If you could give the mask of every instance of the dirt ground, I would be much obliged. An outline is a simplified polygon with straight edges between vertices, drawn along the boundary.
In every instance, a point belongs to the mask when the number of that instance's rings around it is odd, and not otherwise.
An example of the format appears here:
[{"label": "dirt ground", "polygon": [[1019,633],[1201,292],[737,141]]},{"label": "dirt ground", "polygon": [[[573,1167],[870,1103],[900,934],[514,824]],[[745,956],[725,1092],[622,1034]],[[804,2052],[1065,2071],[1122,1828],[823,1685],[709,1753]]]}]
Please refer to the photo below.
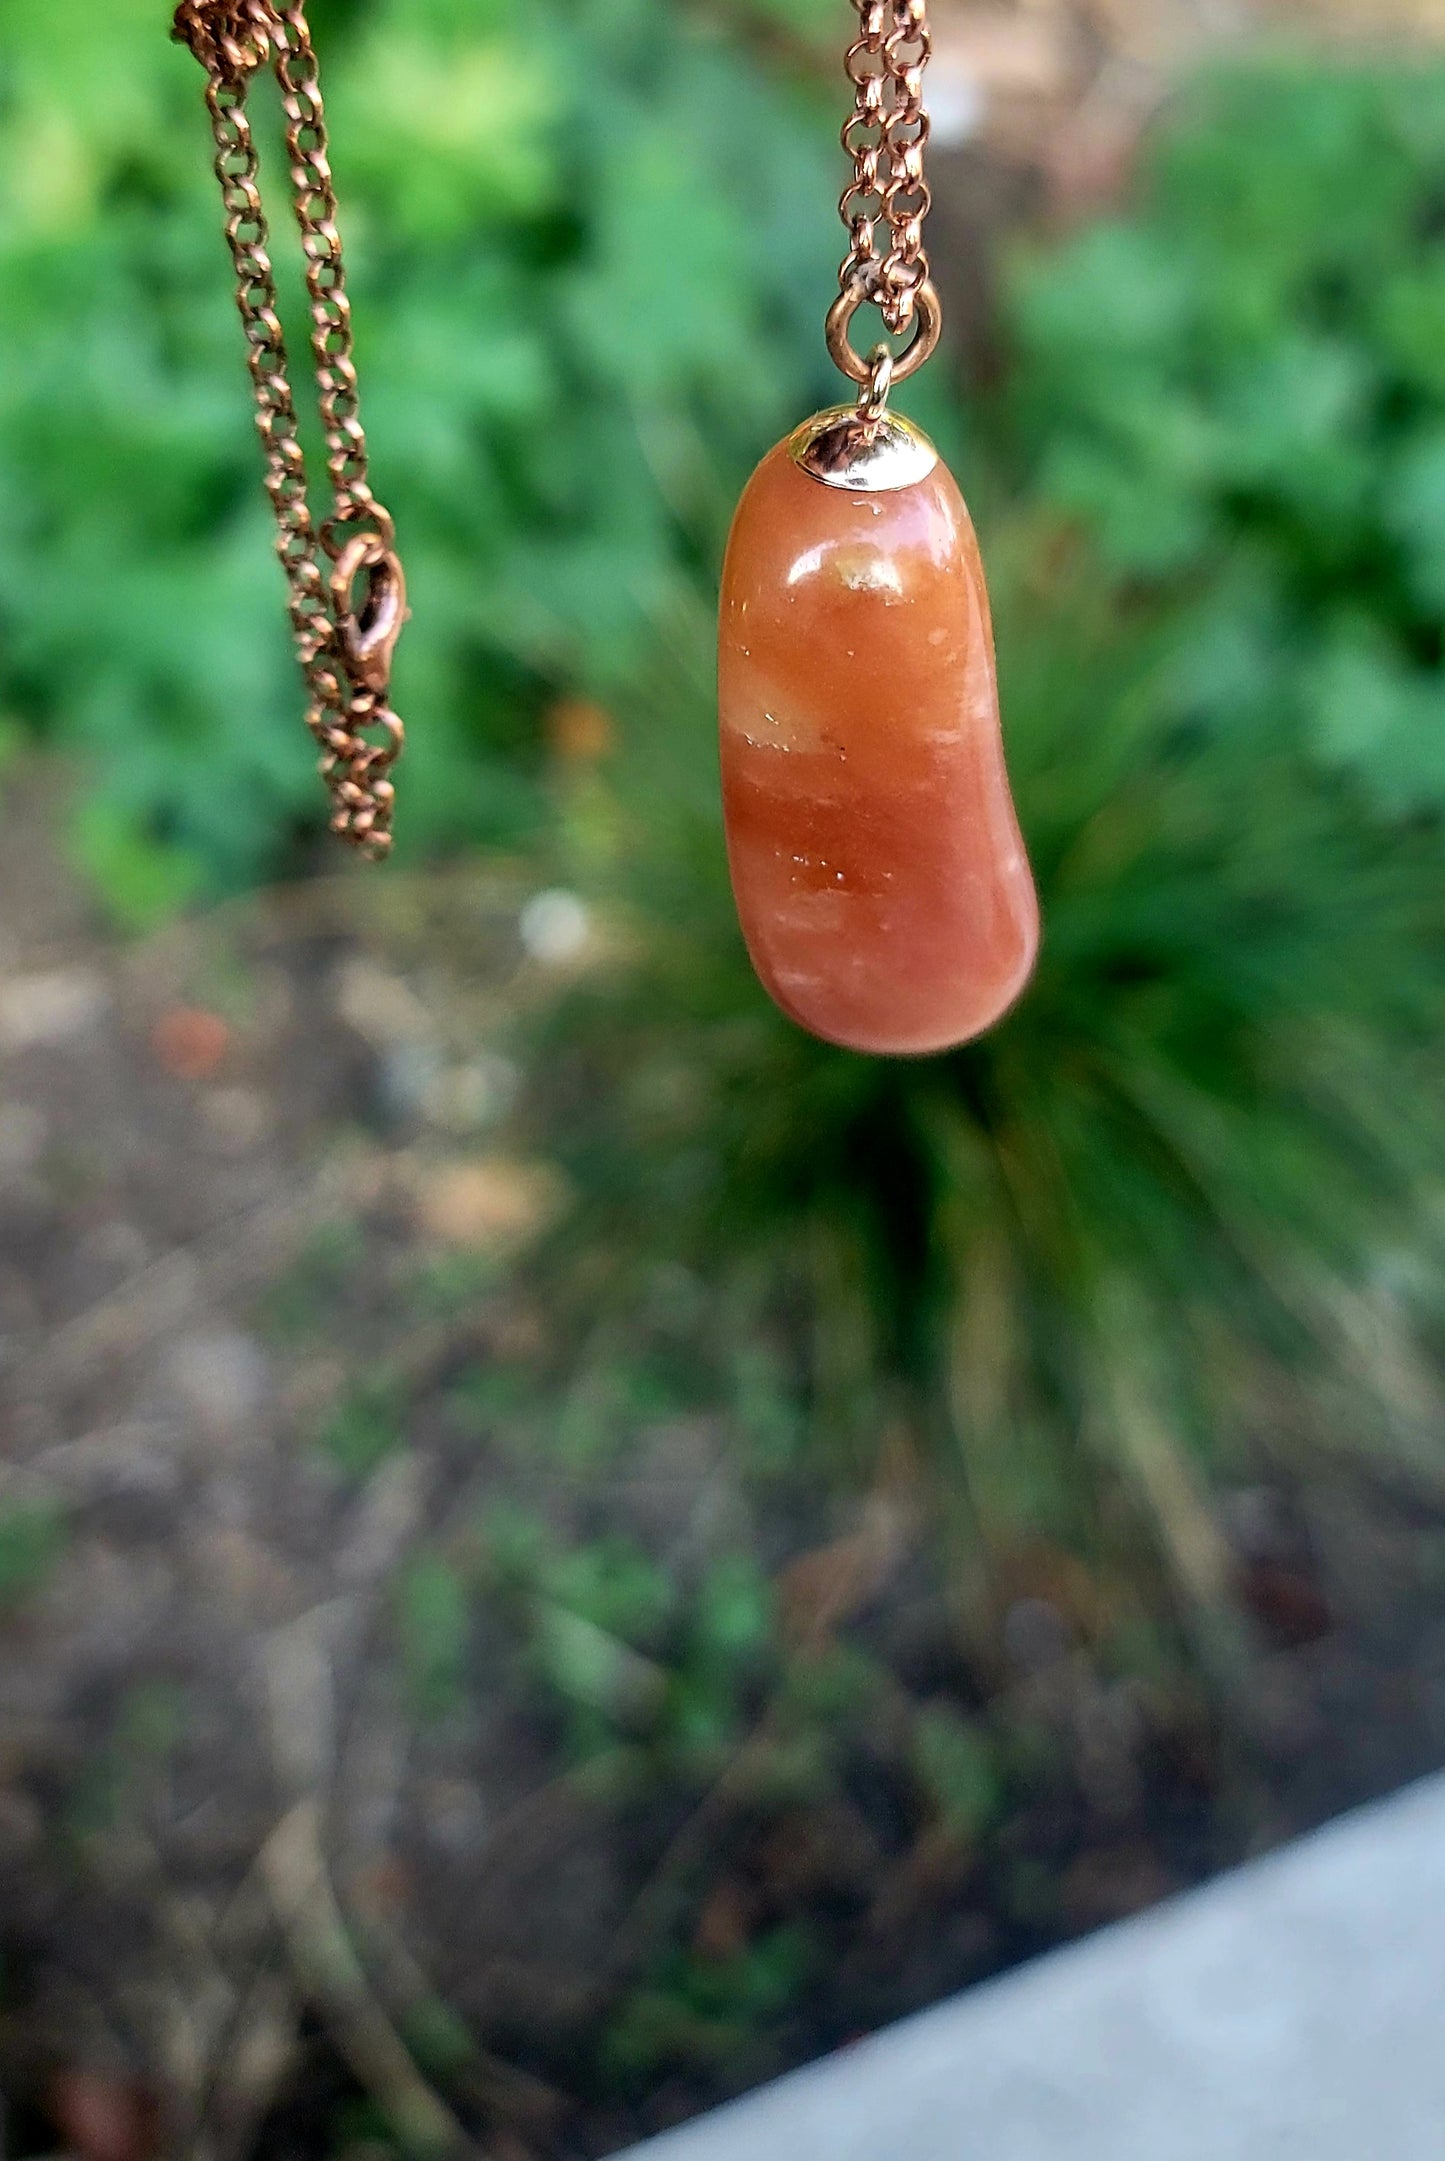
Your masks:
[{"label": "dirt ground", "polygon": [[[1247,1716],[1233,1733],[1188,1688],[1121,1683],[1098,1670],[1072,1623],[1067,1583],[1042,1571],[1008,1617],[1005,1670],[981,1674],[961,1651],[926,1529],[895,1496],[848,1504],[807,1490],[765,1509],[730,1463],[724,1426],[704,1409],[624,1405],[625,1447],[595,1478],[539,1442],[517,1447],[505,1379],[545,1368],[552,1387],[580,1357],[512,1259],[566,1204],[553,1168],[516,1145],[511,1017],[578,956],[577,908],[506,873],[332,879],[261,897],[133,948],[106,932],[63,865],[52,785],[26,775],[7,784],[0,913],[0,2057],[7,2155],[314,2157],[453,2147],[509,2161],[600,2155],[1049,1944],[1119,1915],[1445,1759],[1445,1513],[1420,1496],[1336,1470],[1300,1490],[1264,1476],[1223,1496],[1257,1640]],[[568,1543],[624,1534],[680,1582],[721,1554],[752,1552],[780,1593],[797,1662],[842,1645],[884,1675],[811,1780],[784,1779],[776,1702],[759,1696],[701,1775],[692,1759],[588,1756],[536,1678],[503,1601],[455,1622],[449,1605],[484,1521],[522,1493]],[[918,1705],[965,1725],[983,1706],[1033,1747],[969,1829],[917,1800]],[[609,1654],[607,1699],[652,1686],[645,1661]]]}]

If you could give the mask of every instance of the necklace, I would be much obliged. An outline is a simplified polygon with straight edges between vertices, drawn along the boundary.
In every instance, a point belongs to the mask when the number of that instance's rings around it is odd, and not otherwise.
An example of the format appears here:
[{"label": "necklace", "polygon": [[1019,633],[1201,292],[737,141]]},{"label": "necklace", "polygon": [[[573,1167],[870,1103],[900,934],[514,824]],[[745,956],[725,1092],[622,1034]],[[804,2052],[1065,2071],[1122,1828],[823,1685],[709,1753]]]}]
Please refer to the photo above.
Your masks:
[{"label": "necklace", "polygon": [[[332,801],[332,831],[376,859],[391,847],[394,787],[390,777],[404,734],[388,698],[393,650],[409,613],[392,518],[371,491],[352,346],[350,314],[316,57],[302,5],[275,0],[182,0],[172,31],[207,69],[206,97],[256,408],[298,656],[309,699],[308,719]],[[313,517],[259,183],[259,162],[247,113],[250,79],[269,64],[280,88],[295,216],[300,230],[311,316],[311,346],[333,498],[330,514],[318,525]]]},{"label": "necklace", "polygon": [[[763,985],[791,1018],[826,1040],[873,1053],[927,1053],[965,1042],[987,1029],[1019,996],[1033,967],[1039,936],[1038,907],[1004,769],[989,602],[973,526],[957,485],[925,434],[889,408],[890,391],[924,364],[937,346],[942,316],[921,236],[930,197],[923,164],[929,126],[921,89],[930,46],[925,0],[854,0],[860,23],[846,63],[857,97],[842,134],[854,168],[840,206],[851,241],[825,331],[831,359],[858,388],[857,402],[816,414],[768,454],[745,489],[729,538],[722,585],[719,674],[722,787],[732,883],[748,948]],[[872,303],[903,350],[879,343],[865,361],[851,343],[853,318]]]},{"label": "necklace", "polygon": [[[825,329],[830,357],[857,388],[856,402],[820,412],[769,453],[747,486],[735,517],[724,567],[720,636],[721,765],[729,860],[745,939],[762,982],[789,1016],[823,1038],[873,1053],[927,1053],[969,1040],[991,1025],[1023,990],[1038,948],[1038,907],[1004,769],[988,598],[972,523],[956,484],[923,432],[890,409],[890,394],[933,354],[942,314],[925,253],[927,115],[921,91],[930,48],[926,0],[852,0],[859,22],[845,65],[856,96],[841,137],[854,166],[840,206],[850,241]],[[389,852],[402,725],[388,703],[392,655],[409,611],[392,518],[371,490],[318,66],[301,0],[181,0],[173,30],[203,65],[224,213],[295,640],[336,833],[374,858]],[[319,523],[311,507],[247,104],[252,77],[269,66],[278,83],[311,312],[311,345],[333,502]],[[880,341],[865,360],[851,342],[854,317],[872,304],[901,348]]]}]

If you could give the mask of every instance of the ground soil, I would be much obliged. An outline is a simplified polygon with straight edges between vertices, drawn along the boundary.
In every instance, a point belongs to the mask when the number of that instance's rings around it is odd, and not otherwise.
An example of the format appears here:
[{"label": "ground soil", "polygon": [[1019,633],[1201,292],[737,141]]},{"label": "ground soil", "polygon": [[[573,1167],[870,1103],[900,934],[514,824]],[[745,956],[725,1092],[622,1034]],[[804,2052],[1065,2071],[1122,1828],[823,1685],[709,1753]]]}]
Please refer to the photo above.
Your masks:
[{"label": "ground soil", "polygon": [[[1111,1920],[1445,1760],[1445,1509],[1354,1466],[1239,1480],[1221,1500],[1254,1644],[1244,1703],[1225,1716],[1203,1690],[1110,1679],[1075,1627],[1066,1575],[1043,1559],[1008,1616],[1000,1665],[985,1673],[960,1646],[945,1572],[908,1507],[801,1491],[773,1515],[752,1503],[707,1415],[635,1412],[624,1466],[593,1487],[568,1468],[542,1476],[551,1516],[570,1537],[623,1530],[681,1574],[712,1547],[752,1547],[782,1591],[796,1639],[844,1637],[890,1676],[897,1702],[854,1725],[821,1784],[780,1788],[759,1722],[707,1778],[589,1779],[495,1614],[428,1648],[423,1555],[455,1554],[518,1471],[465,1394],[544,1351],[554,1374],[573,1356],[512,1260],[561,1203],[549,1166],[507,1143],[520,1076],[507,1050],[510,1015],[542,991],[557,927],[520,874],[302,882],[135,945],[109,933],[64,865],[53,783],[30,774],[9,787],[0,888],[0,2056],[10,2154],[322,2157],[457,2140],[500,2161],[601,2155],[1063,1938]],[[966,1720],[982,1705],[1045,1745],[974,1838],[921,1810],[907,1773],[913,1707],[943,1704]],[[677,1997],[693,2020],[639,2055],[637,2035]],[[412,1585],[413,1639],[397,1626],[399,1586]],[[812,1946],[790,1980],[788,1945]]]}]

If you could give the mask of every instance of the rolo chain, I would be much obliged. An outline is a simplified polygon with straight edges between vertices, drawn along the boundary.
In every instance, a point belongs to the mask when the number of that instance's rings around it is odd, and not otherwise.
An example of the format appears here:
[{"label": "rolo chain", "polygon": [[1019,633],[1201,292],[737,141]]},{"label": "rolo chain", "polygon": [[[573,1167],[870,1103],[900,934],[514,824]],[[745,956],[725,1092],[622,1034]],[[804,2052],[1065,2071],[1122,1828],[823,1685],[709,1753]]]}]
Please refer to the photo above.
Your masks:
[{"label": "rolo chain", "polygon": [[840,296],[829,316],[828,343],[835,362],[864,388],[864,402],[879,402],[888,392],[881,347],[864,362],[848,342],[849,323],[860,304],[874,303],[894,335],[914,334],[910,345],[893,358],[888,374],[899,381],[924,362],[937,344],[941,315],[923,242],[923,225],[932,199],[923,168],[930,123],[923,101],[923,77],[932,47],[925,0],[852,0],[860,22],[844,64],[856,98],[842,131],[842,143],[854,163],[839,206],[851,243],[840,269]]},{"label": "rolo chain", "polygon": [[[371,491],[334,194],[316,57],[302,5],[270,0],[183,0],[173,30],[207,70],[206,99],[215,139],[216,161],[266,465],[266,485],[278,519],[278,553],[288,580],[290,616],[310,700],[307,721],[322,751],[320,765],[333,801],[332,830],[376,859],[391,848],[394,789],[390,771],[402,749],[403,726],[388,704],[392,653],[408,612],[392,519]],[[273,69],[281,94],[295,213],[301,236],[311,317],[311,341],[333,501],[319,528],[312,513],[259,180],[259,162],[246,109],[250,78],[266,65]]]}]

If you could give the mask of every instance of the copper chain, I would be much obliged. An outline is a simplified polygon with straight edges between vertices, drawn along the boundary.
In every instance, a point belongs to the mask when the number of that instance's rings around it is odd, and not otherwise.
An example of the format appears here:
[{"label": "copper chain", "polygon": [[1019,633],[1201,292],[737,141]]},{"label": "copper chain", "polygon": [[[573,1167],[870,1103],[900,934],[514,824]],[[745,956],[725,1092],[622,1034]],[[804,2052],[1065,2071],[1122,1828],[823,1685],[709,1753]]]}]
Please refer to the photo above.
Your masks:
[{"label": "copper chain", "polygon": [[[408,612],[392,518],[371,492],[350,322],[317,61],[302,5],[270,0],[183,0],[173,30],[207,70],[206,100],[216,144],[216,161],[266,465],[266,484],[278,522],[278,553],[288,581],[290,617],[310,701],[307,722],[321,749],[320,768],[333,798],[332,830],[376,859],[390,851],[395,790],[390,771],[402,749],[403,729],[388,702],[391,657]],[[311,315],[311,340],[333,503],[319,529],[313,517],[259,181],[259,162],[246,109],[251,77],[269,64],[281,93],[295,214],[300,229]]]},{"label": "copper chain", "polygon": [[894,359],[892,374],[899,380],[928,357],[938,339],[939,311],[923,241],[923,226],[932,198],[923,167],[930,123],[923,101],[923,77],[932,50],[926,0],[852,0],[859,19],[858,34],[847,51],[845,66],[856,100],[842,130],[843,146],[853,160],[853,172],[840,200],[840,213],[851,241],[840,269],[840,297],[829,320],[829,344],[835,360],[854,380],[877,387],[882,365],[878,352],[864,364],[847,344],[848,325],[859,304],[876,303],[889,330],[901,336],[914,329],[913,345]]}]

